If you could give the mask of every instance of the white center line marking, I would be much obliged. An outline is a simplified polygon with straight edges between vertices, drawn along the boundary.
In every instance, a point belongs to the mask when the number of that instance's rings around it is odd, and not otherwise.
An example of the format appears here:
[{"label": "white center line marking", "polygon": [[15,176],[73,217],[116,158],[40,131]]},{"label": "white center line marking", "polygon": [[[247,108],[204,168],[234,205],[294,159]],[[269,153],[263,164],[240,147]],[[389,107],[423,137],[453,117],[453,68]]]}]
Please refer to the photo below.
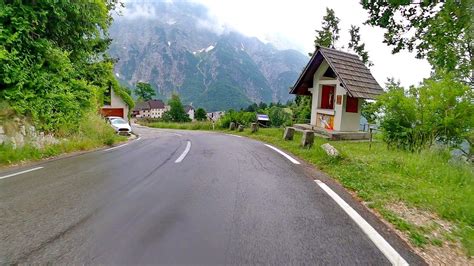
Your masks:
[{"label": "white center line marking", "polygon": [[326,184],[319,180],[315,180],[316,183],[338,204],[351,218],[362,230],[386,257],[393,265],[409,265],[403,258],[372,226],[357,213],[357,212],[329,187]]},{"label": "white center line marking", "polygon": [[26,170],[19,172],[3,176],[0,177],[0,179],[2,179],[15,176],[18,175],[30,172],[44,168],[42,167],[37,167],[35,168],[31,168],[33,169]]},{"label": "white center line marking", "polygon": [[282,155],[289,160],[294,164],[300,164],[299,162],[287,154],[280,150],[275,147],[272,146],[267,144],[263,144],[266,146],[274,150]]},{"label": "white center line marking", "polygon": [[185,157],[190,150],[191,146],[191,142],[189,141],[187,141],[187,143],[186,147],[184,151],[179,157],[179,158],[176,159],[175,163],[180,163]]}]

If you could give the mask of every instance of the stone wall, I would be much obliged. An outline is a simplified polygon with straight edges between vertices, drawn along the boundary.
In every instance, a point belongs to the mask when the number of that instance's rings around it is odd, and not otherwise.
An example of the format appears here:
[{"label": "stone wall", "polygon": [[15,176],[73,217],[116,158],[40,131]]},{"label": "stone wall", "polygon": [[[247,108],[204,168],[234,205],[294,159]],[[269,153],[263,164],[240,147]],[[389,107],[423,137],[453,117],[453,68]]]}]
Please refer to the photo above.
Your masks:
[{"label": "stone wall", "polygon": [[58,144],[60,142],[51,134],[46,134],[43,132],[38,132],[34,126],[30,124],[26,121],[19,118],[14,118],[13,120],[9,121],[8,130],[6,130],[6,125],[4,124],[0,125],[0,145],[6,144],[7,145],[12,145],[14,149],[22,147],[26,145],[31,145],[38,148],[43,148],[48,145],[54,144]]}]

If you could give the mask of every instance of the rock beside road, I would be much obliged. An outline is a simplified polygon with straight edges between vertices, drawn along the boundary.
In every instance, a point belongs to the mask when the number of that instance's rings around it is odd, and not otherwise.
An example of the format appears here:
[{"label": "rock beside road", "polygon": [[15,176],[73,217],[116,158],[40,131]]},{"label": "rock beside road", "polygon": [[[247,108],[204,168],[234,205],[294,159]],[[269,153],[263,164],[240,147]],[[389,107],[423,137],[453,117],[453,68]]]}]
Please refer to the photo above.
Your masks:
[{"label": "rock beside road", "polygon": [[321,147],[326,153],[328,156],[333,157],[338,157],[340,154],[338,150],[328,143],[324,143],[326,144],[322,144]]}]

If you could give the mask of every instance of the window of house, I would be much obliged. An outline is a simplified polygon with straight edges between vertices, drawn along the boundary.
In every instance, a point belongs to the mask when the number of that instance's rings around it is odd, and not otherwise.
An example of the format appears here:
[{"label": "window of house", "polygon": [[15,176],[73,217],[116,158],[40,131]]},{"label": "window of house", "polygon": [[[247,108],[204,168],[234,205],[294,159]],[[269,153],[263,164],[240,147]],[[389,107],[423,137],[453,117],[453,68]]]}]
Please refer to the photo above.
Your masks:
[{"label": "window of house", "polygon": [[347,96],[346,107],[346,112],[357,113],[358,111],[358,98]]},{"label": "window of house", "polygon": [[334,86],[328,86],[324,85],[326,86],[322,86],[321,103],[321,109],[334,109]]}]

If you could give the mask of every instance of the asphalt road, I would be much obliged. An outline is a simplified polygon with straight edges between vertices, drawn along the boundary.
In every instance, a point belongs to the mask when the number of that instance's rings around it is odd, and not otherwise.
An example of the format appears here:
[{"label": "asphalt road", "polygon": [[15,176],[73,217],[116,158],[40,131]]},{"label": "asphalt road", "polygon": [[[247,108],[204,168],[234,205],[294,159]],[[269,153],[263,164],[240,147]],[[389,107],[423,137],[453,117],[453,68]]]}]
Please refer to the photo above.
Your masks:
[{"label": "asphalt road", "polygon": [[[25,167],[0,170],[0,264],[19,263],[152,264],[254,264],[385,265],[390,264],[386,256],[337,203],[312,180],[319,171],[304,164],[295,164],[260,142],[219,133],[168,131],[144,128],[135,128],[142,137],[123,146],[40,163]],[[412,264],[423,264],[422,260],[411,252],[408,247],[347,193],[328,179],[326,182],[381,234],[405,260]],[[43,168],[9,177],[2,177],[37,167]]]}]

